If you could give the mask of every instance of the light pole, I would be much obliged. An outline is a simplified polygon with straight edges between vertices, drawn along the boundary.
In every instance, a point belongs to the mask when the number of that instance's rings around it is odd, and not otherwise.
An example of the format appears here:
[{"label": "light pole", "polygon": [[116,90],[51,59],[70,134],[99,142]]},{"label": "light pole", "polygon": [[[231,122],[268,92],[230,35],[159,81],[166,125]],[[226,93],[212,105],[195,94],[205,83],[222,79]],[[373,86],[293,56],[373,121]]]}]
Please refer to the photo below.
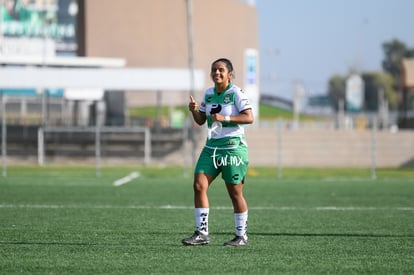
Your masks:
[{"label": "light pole", "polygon": [[[188,62],[190,77],[190,93],[189,93],[193,98],[194,96],[194,68],[193,37],[192,14],[192,0],[186,0],[186,4],[187,26],[188,48]],[[196,158],[195,152],[196,148],[195,131],[194,127],[190,127],[190,136],[192,147],[192,163],[194,166]]]}]

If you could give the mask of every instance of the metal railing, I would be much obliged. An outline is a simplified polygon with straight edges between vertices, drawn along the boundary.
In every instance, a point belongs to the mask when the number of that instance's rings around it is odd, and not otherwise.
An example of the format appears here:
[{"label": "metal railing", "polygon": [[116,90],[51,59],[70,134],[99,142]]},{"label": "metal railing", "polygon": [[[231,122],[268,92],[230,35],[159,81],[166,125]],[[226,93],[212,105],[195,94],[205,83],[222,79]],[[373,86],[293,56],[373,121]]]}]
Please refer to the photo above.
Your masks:
[{"label": "metal railing", "polygon": [[151,133],[149,127],[102,127],[99,126],[95,127],[40,127],[38,130],[38,164],[42,166],[45,164],[45,133],[69,133],[73,134],[80,133],[95,133],[95,151],[96,173],[98,177],[100,174],[101,152],[101,133],[144,133],[145,136],[144,141],[144,163],[149,164],[151,160]]}]

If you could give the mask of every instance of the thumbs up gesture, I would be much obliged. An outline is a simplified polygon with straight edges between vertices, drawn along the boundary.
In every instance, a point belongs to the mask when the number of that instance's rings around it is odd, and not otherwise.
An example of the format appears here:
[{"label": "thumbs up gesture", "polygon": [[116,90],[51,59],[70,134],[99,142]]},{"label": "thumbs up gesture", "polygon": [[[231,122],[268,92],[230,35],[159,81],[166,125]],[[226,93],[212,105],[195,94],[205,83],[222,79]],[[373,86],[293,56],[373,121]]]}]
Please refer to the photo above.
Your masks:
[{"label": "thumbs up gesture", "polygon": [[193,96],[190,95],[189,110],[189,111],[194,112],[198,110],[198,104],[193,97]]}]

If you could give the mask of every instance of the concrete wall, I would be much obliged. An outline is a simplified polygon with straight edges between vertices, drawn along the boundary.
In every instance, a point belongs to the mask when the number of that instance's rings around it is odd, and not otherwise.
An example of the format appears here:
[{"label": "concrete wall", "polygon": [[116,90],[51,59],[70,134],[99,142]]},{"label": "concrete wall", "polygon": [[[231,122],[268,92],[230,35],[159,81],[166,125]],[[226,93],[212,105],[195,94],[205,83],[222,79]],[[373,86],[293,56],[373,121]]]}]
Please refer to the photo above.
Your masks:
[{"label": "concrete wall", "polygon": [[316,129],[300,129],[294,130],[286,129],[282,129],[280,133],[281,141],[281,151],[278,146],[279,135],[277,129],[273,128],[259,128],[251,127],[246,129],[246,136],[249,146],[249,156],[251,165],[277,165],[280,153],[282,165],[290,167],[370,167],[372,162],[372,152],[373,140],[375,141],[375,161],[377,167],[393,167],[414,166],[414,131],[400,131],[393,133],[389,131],[377,131],[373,139],[371,130],[354,130]]},{"label": "concrete wall", "polygon": [[[353,167],[370,168],[372,163],[372,149],[374,144],[375,152],[375,165],[380,168],[407,167],[414,167],[414,130],[407,130],[395,132],[385,131],[377,131],[373,140],[372,132],[368,130],[303,129],[296,129],[282,128],[279,135],[276,127],[258,127],[253,125],[246,128],[246,136],[249,147],[249,158],[251,166],[278,166],[279,156],[283,167]],[[78,134],[68,137],[53,138],[49,136],[47,163],[95,163],[94,135],[86,137]],[[189,141],[182,148],[182,131],[168,132],[153,134],[152,139],[153,152],[151,165],[182,165],[189,167],[192,163],[192,146]],[[125,164],[132,165],[144,163],[144,136],[137,136],[111,135],[111,137],[107,136],[102,144],[102,164]],[[22,129],[17,129],[10,125],[7,131],[9,137],[8,146],[8,160],[12,163],[22,163],[33,158],[36,164],[37,144],[37,126],[33,126]],[[200,130],[200,135],[197,139],[197,146],[195,152],[195,158],[199,155],[205,142],[206,133],[204,125]],[[20,134],[23,130],[25,135]],[[279,147],[279,136],[281,140]]]}]

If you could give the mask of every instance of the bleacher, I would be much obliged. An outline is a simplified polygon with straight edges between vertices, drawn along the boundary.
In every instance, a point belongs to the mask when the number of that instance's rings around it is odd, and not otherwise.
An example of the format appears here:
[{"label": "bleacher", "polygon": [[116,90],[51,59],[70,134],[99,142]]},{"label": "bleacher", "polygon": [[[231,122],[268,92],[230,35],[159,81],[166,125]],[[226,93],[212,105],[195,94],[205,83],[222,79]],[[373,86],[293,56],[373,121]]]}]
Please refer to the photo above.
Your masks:
[{"label": "bleacher", "polygon": [[[46,157],[51,158],[77,157],[75,158],[95,157],[96,141],[96,136],[95,132],[81,131],[44,132],[44,148]],[[100,133],[100,144],[102,157],[133,157],[144,158],[145,134],[128,130],[132,128],[124,128],[124,131],[104,132]],[[7,125],[7,154],[12,157],[37,157],[38,153],[38,134],[39,126],[29,125]],[[151,131],[151,157],[162,158],[169,154],[180,149],[183,143],[183,129],[169,128],[153,128]],[[87,129],[82,127],[78,129]]]}]

